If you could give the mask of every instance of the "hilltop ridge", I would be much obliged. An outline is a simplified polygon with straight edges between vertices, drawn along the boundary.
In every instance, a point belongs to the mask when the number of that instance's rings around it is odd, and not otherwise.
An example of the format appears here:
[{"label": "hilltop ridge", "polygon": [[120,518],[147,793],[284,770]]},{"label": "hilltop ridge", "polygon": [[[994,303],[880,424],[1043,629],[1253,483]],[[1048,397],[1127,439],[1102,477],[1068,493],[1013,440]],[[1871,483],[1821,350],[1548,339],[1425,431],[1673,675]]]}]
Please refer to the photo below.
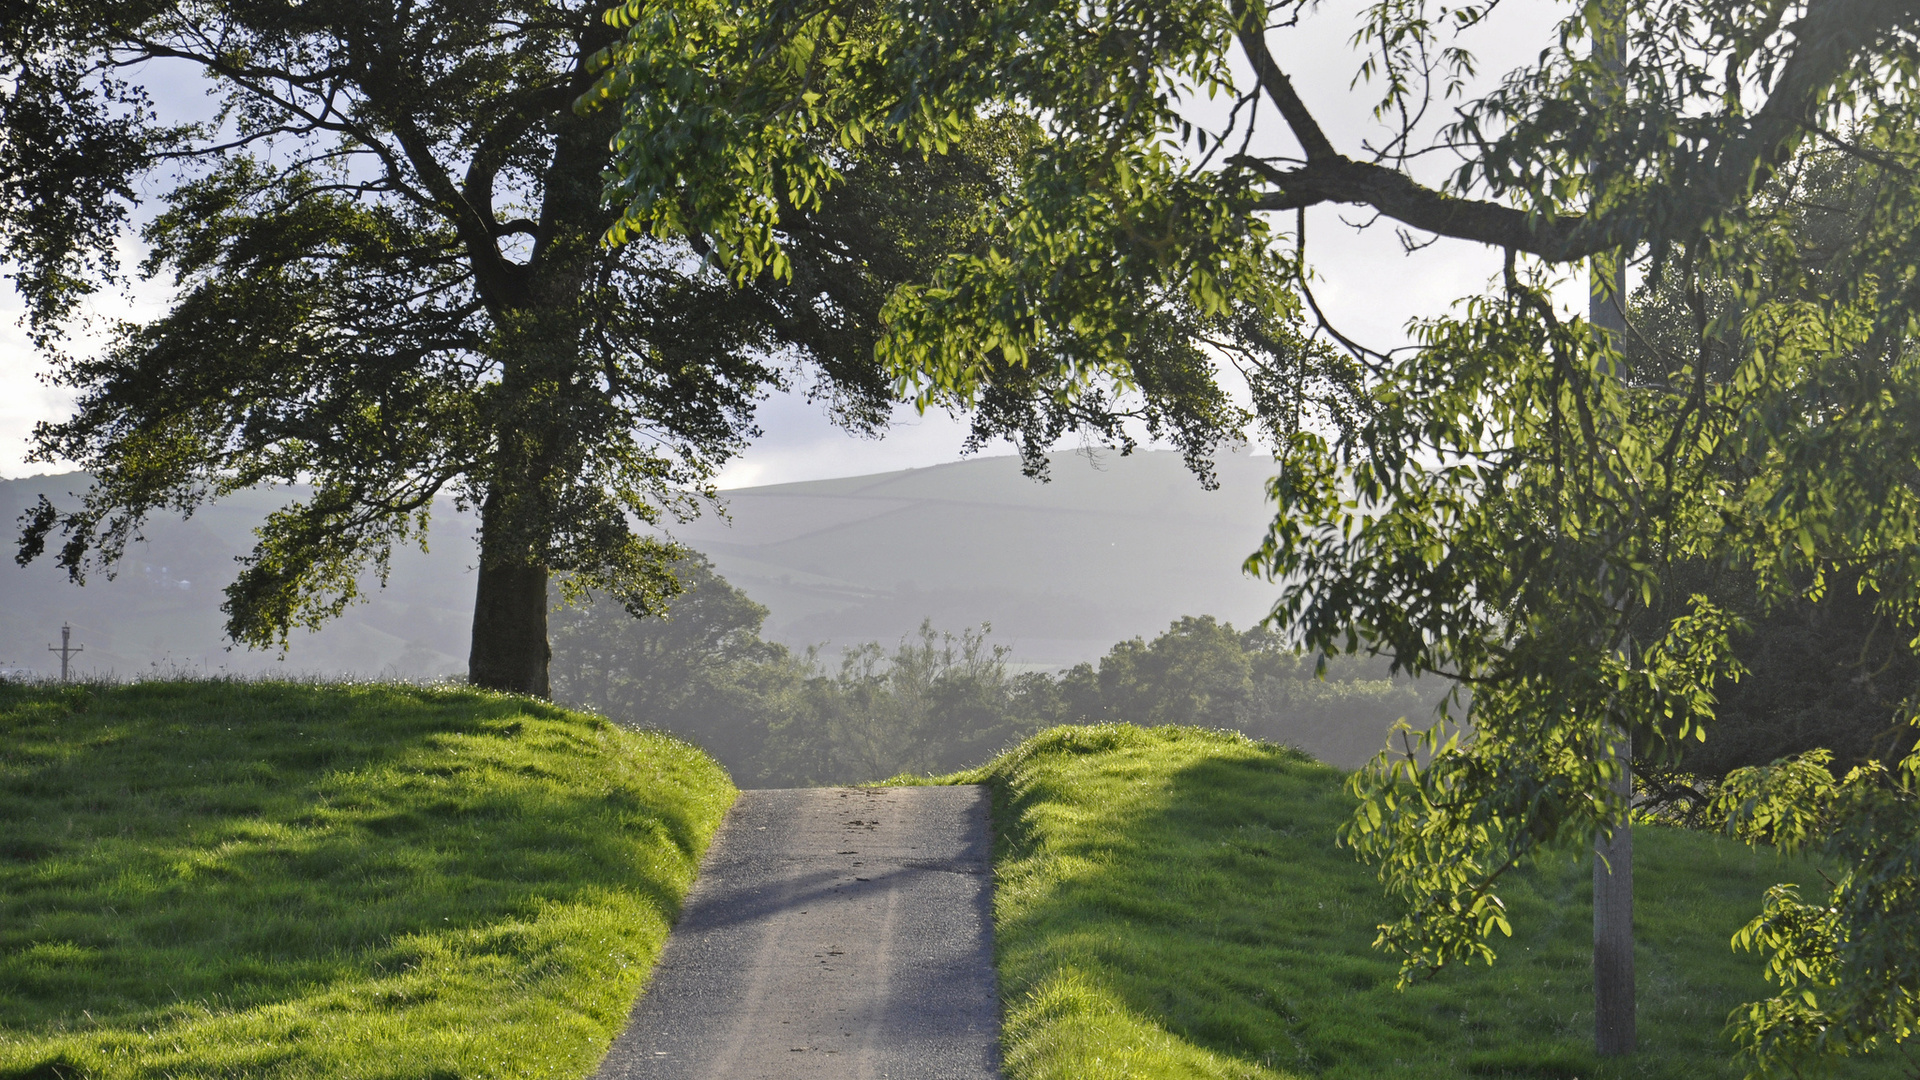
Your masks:
[{"label": "hilltop ridge", "polygon": [[674,529],[674,535],[709,555],[724,577],[772,610],[764,636],[796,646],[896,639],[927,617],[948,630],[987,621],[1022,662],[1054,666],[1095,659],[1119,639],[1157,634],[1179,615],[1205,613],[1245,626],[1266,614],[1274,589],[1241,573],[1241,562],[1259,545],[1271,516],[1263,491],[1271,464],[1247,453],[1220,456],[1217,491],[1204,490],[1175,453],[1104,454],[1095,459],[1072,452],[1053,454],[1049,483],[1021,476],[1016,457],[984,458],[874,475],[726,491],[732,524],[710,517]]},{"label": "hilltop ridge", "polygon": [[[1022,476],[1015,457],[988,457],[872,475],[735,489],[721,493],[730,521],[711,514],[671,528],[671,535],[708,554],[723,575],[771,610],[765,636],[797,647],[895,641],[926,619],[949,631],[989,621],[1017,662],[1043,668],[1096,659],[1119,639],[1157,633],[1182,614],[1211,614],[1243,626],[1265,614],[1273,589],[1241,574],[1240,563],[1258,545],[1271,514],[1262,489],[1272,465],[1256,454],[1223,454],[1218,464],[1219,490],[1205,491],[1173,452],[1142,451],[1133,455],[1055,453],[1047,484]],[[258,489],[206,506],[189,519],[155,517],[111,579],[98,573],[76,588],[44,557],[28,567],[0,566],[0,669],[58,671],[44,647],[67,621],[85,648],[78,670],[127,674],[155,670],[301,673],[419,678],[464,671],[475,556],[472,519],[444,507],[432,530],[430,552],[398,551],[388,583],[317,634],[296,634],[287,656],[225,648],[219,604],[256,524],[299,490]],[[41,494],[65,503],[85,489],[83,474],[63,474],[0,481],[0,515],[11,524]]]}]

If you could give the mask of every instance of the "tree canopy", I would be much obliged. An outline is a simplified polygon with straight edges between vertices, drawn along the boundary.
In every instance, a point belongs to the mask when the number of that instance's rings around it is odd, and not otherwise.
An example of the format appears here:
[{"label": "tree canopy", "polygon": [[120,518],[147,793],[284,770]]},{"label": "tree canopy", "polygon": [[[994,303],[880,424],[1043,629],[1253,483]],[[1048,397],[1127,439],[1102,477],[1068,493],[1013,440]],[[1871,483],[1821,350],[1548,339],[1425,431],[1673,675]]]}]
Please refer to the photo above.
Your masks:
[{"label": "tree canopy", "polygon": [[[693,3],[628,0],[608,16],[624,32],[590,98],[619,101],[625,123],[607,191],[624,209],[609,237],[700,234],[737,276],[779,264],[779,223],[841,182],[840,155],[877,143],[936,153],[977,116],[1026,115],[1047,135],[978,224],[976,244],[888,301],[879,350],[889,373],[924,403],[985,404],[1002,372],[1018,371],[1064,398],[1126,392],[1146,382],[1135,357],[1153,313],[1184,306],[1187,339],[1250,374],[1256,407],[1279,443],[1275,527],[1250,565],[1279,583],[1273,620],[1312,651],[1379,651],[1405,671],[1445,673],[1471,692],[1417,754],[1384,755],[1354,781],[1363,804],[1345,835],[1407,906],[1380,941],[1402,953],[1407,976],[1494,953],[1501,876],[1538,853],[1625,823],[1616,732],[1654,759],[1711,732],[1717,689],[1735,677],[1739,614],[1675,568],[1735,568],[1764,609],[1815,598],[1844,581],[1902,626],[1920,604],[1920,411],[1920,227],[1920,6],[1910,0],[1680,1],[1565,6],[1532,61],[1470,94],[1476,36],[1501,34],[1512,11],[1497,4],[1382,0],[1364,7],[1353,42],[1357,83],[1390,127],[1378,145],[1342,146],[1289,76],[1307,4],[1220,0],[938,3],[920,0]],[[1747,1016],[1746,1043],[1767,1066],[1908,1037],[1916,897],[1893,888],[1822,922],[1817,903],[1748,936],[1771,950],[1783,995]],[[1313,304],[1304,209],[1358,204],[1411,232],[1486,244],[1505,253],[1500,281],[1415,324],[1411,351],[1379,352],[1339,334]],[[1861,778],[1885,796],[1835,801],[1835,853],[1859,859],[1868,834],[1900,851],[1920,834],[1910,795],[1920,760]],[[1589,260],[1603,283],[1631,262],[1659,293],[1619,335],[1558,309],[1553,286]],[[1905,870],[1886,862],[1852,880],[1897,881]],[[1202,97],[1228,105],[1218,122],[1195,118]]]},{"label": "tree canopy", "polygon": [[[840,158],[848,181],[783,223],[783,274],[726,280],[685,236],[601,247],[619,215],[604,208],[598,181],[617,122],[569,107],[593,82],[588,59],[617,37],[588,0],[368,3],[363,0],[141,0],[132,4],[8,3],[0,23],[0,252],[25,298],[35,339],[80,401],[73,418],[38,428],[34,452],[85,467],[95,479],[81,506],[44,505],[27,519],[18,557],[32,560],[50,543],[74,578],[116,558],[152,512],[189,512],[225,492],[266,483],[312,485],[266,523],[225,599],[233,639],[262,646],[340,611],[398,544],[421,541],[438,497],[478,510],[482,524],[471,678],[481,685],[545,694],[548,572],[650,611],[673,589],[673,546],[647,527],[696,510],[715,471],[752,436],[755,402],[772,387],[808,389],[847,427],[872,432],[890,416],[891,384],[873,360],[879,308],[895,284],[926,274],[966,217],[995,187],[1018,133],[978,127],[935,158],[882,146]],[[137,223],[148,252],[138,271],[172,288],[172,302],[152,321],[98,318],[108,344],[96,355],[65,337],[87,300],[125,279],[115,245]],[[178,123],[156,110],[146,84],[165,80],[176,92],[202,79],[216,114],[205,122]]]}]

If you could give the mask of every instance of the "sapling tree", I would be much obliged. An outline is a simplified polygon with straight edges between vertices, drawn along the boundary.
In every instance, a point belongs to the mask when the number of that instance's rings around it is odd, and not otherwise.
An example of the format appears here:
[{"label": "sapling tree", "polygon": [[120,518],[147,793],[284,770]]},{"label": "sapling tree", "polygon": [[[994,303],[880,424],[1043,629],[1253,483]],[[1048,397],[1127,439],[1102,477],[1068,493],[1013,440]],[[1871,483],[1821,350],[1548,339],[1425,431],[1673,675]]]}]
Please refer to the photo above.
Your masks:
[{"label": "sapling tree", "polygon": [[[1242,0],[995,0],[960,6],[923,0],[787,0],[722,4],[627,0],[607,16],[622,32],[583,108],[607,102],[625,121],[606,192],[622,210],[608,236],[699,235],[736,276],[780,265],[780,224],[842,183],[839,156],[876,143],[937,153],[979,116],[1030,116],[1046,136],[977,223],[977,240],[924,284],[894,291],[878,349],[888,372],[923,403],[985,408],[1010,377],[1047,387],[1058,401],[1122,397],[1146,385],[1139,344],[1155,317],[1250,376],[1255,407],[1278,442],[1277,521],[1251,566],[1279,583],[1273,619],[1311,650],[1382,652],[1404,671],[1446,674],[1467,691],[1440,725],[1355,776],[1360,806],[1344,835],[1406,904],[1379,942],[1402,955],[1404,977],[1495,954],[1503,877],[1535,855],[1625,825],[1623,734],[1645,755],[1711,732],[1715,687],[1733,676],[1734,616],[1705,595],[1675,595],[1674,565],[1738,561],[1764,599],[1816,594],[1841,570],[1892,612],[1916,607],[1920,378],[1912,345],[1920,292],[1920,5],[1911,0],[1658,0],[1609,15],[1605,5],[1567,6],[1531,62],[1470,96],[1474,35],[1502,33],[1512,12],[1497,4],[1381,0],[1362,10],[1353,62],[1390,135],[1375,145],[1341,145],[1291,79],[1297,27],[1313,5]],[[1309,284],[1304,209],[1357,204],[1408,232],[1485,244],[1505,254],[1499,280],[1413,326],[1414,349],[1377,352],[1320,319]],[[1676,324],[1607,331],[1556,306],[1554,287],[1592,261],[1604,281],[1630,263],[1687,299]],[[1849,223],[1810,243],[1832,185],[1843,171]],[[1784,1013],[1760,1010],[1745,1032],[1769,1065]],[[1767,937],[1788,966],[1812,937]],[[1591,47],[1597,32],[1625,45],[1623,65]],[[1228,106],[1203,123],[1188,105],[1207,95]]]}]

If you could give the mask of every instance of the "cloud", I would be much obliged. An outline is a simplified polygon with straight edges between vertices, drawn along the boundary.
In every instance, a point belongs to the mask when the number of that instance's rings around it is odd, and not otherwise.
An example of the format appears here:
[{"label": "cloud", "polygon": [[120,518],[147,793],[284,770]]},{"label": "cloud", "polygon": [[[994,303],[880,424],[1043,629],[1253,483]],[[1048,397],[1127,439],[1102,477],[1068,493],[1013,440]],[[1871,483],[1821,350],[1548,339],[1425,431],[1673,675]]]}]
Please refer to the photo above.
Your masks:
[{"label": "cloud", "polygon": [[[820,404],[806,401],[802,393],[775,394],[762,405],[758,420],[765,434],[723,470],[717,480],[721,488],[741,488],[915,468],[950,462],[961,457],[968,424],[939,411],[920,416],[909,406],[896,406],[892,423],[883,438],[858,437],[833,424]],[[1005,454],[1005,446],[988,451]]]},{"label": "cloud", "polygon": [[68,391],[45,384],[40,378],[46,366],[35,354],[20,323],[25,306],[10,289],[0,293],[0,477],[17,477],[29,472],[66,471],[66,466],[28,465],[25,460],[32,427],[39,421],[63,417],[72,411],[73,395]]}]

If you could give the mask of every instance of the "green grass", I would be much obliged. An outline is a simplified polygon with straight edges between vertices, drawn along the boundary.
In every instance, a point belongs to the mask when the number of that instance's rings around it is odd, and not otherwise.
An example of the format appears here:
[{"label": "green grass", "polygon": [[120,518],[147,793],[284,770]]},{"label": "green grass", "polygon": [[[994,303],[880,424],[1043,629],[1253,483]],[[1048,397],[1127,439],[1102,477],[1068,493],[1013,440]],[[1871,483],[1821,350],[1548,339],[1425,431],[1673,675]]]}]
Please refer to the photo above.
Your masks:
[{"label": "green grass", "polygon": [[[1390,912],[1372,872],[1334,844],[1334,831],[1353,806],[1341,773],[1290,750],[1196,729],[1102,726],[1048,731],[979,770],[944,779],[991,784],[996,832],[996,952],[1005,1012],[1004,1045],[1009,1080],[1325,1077],[1734,1077],[1743,1074],[1723,1027],[1730,1009],[1764,992],[1757,956],[1730,951],[1729,936],[1757,910],[1766,885],[1809,875],[1807,867],[1709,836],[1646,826],[1635,831],[1640,1052],[1628,1061],[1597,1061],[1591,1053],[1591,870],[1571,853],[1533,870],[1506,890],[1515,929],[1494,966],[1449,971],[1404,993],[1393,990],[1394,963],[1369,945]],[[1898,1075],[1895,1061],[1853,1063],[1842,1076]]]},{"label": "green grass", "polygon": [[71,689],[0,686],[0,1078],[319,1077],[376,1080],[588,1076],[640,991],[710,836],[735,793],[721,768],[689,745],[524,700],[463,690],[379,685],[337,686],[211,681]]}]

